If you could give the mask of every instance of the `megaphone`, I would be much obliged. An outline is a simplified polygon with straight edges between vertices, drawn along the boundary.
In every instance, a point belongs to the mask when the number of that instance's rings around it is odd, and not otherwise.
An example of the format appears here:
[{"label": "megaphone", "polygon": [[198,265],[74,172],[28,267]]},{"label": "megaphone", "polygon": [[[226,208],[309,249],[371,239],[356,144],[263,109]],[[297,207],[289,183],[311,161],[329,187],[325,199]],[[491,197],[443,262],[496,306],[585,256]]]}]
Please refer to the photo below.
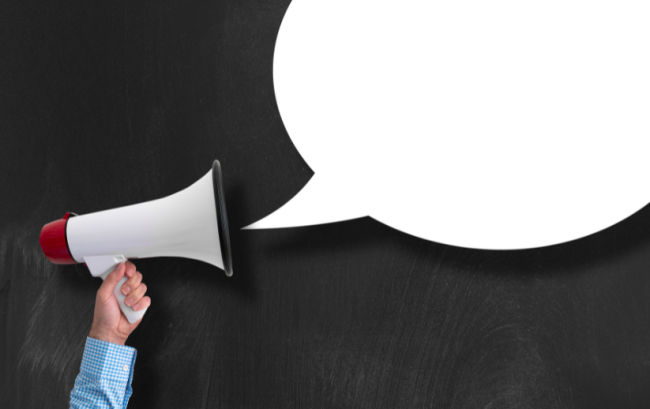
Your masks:
[{"label": "megaphone", "polygon": [[[211,170],[188,188],[164,198],[143,203],[82,215],[67,213],[63,218],[47,224],[41,229],[40,244],[43,252],[50,261],[57,264],[86,263],[92,276],[104,279],[118,264],[127,260],[155,257],[180,257],[200,260],[224,270],[227,276],[232,276],[233,272],[230,242],[220,163],[215,159]],[[119,290],[128,277],[123,277],[114,290],[114,294],[122,311],[130,323],[134,323],[144,315],[146,309],[135,311],[124,303],[125,296]]]}]

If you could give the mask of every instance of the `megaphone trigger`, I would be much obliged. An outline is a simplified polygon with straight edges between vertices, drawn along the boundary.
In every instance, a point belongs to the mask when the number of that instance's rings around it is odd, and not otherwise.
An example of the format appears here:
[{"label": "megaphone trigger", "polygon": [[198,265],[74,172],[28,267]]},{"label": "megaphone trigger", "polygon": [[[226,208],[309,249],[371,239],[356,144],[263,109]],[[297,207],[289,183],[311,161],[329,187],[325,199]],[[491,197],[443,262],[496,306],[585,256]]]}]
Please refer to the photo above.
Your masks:
[{"label": "megaphone trigger", "polygon": [[103,279],[114,270],[117,265],[122,262],[126,262],[128,260],[122,255],[110,255],[106,256],[105,255],[101,256],[90,256],[84,257],[84,261],[90,272],[93,277],[100,277]]}]

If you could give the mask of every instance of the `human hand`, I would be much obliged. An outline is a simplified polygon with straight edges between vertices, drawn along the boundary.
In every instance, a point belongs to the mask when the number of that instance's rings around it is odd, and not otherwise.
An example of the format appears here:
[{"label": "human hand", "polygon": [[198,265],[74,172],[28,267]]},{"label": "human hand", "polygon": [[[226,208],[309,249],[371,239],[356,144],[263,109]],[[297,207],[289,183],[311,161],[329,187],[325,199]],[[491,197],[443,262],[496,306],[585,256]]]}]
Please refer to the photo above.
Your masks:
[{"label": "human hand", "polygon": [[125,276],[129,277],[120,290],[126,295],[125,304],[132,307],[135,311],[150,307],[151,301],[150,297],[144,295],[146,291],[146,285],[142,283],[142,274],[136,271],[135,265],[129,261],[119,264],[114,271],[107,276],[97,293],[93,322],[89,336],[93,338],[117,344],[123,345],[128,337],[139,324],[141,319],[131,325],[121,311],[113,291],[118,282]]}]

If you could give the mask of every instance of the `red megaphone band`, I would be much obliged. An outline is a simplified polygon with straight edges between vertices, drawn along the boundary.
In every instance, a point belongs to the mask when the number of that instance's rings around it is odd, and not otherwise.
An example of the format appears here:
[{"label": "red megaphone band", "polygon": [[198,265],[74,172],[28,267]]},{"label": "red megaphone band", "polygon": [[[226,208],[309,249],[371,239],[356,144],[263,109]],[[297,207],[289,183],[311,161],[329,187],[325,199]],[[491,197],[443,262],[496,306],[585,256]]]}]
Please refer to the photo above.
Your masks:
[{"label": "red megaphone band", "polygon": [[39,241],[43,252],[50,261],[57,264],[75,264],[76,262],[72,257],[67,243],[66,232],[66,228],[68,220],[71,216],[69,212],[63,216],[63,218],[47,224],[42,228]]}]

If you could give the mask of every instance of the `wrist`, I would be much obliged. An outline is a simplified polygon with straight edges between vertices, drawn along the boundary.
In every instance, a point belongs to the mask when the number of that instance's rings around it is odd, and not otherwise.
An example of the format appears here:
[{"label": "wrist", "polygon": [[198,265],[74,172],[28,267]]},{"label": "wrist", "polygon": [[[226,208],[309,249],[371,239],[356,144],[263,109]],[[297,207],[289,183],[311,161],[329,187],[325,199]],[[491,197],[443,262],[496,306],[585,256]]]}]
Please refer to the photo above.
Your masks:
[{"label": "wrist", "polygon": [[109,331],[104,331],[100,329],[97,329],[93,327],[90,332],[88,336],[92,338],[112,343],[120,345],[125,345],[126,338],[119,337]]}]

